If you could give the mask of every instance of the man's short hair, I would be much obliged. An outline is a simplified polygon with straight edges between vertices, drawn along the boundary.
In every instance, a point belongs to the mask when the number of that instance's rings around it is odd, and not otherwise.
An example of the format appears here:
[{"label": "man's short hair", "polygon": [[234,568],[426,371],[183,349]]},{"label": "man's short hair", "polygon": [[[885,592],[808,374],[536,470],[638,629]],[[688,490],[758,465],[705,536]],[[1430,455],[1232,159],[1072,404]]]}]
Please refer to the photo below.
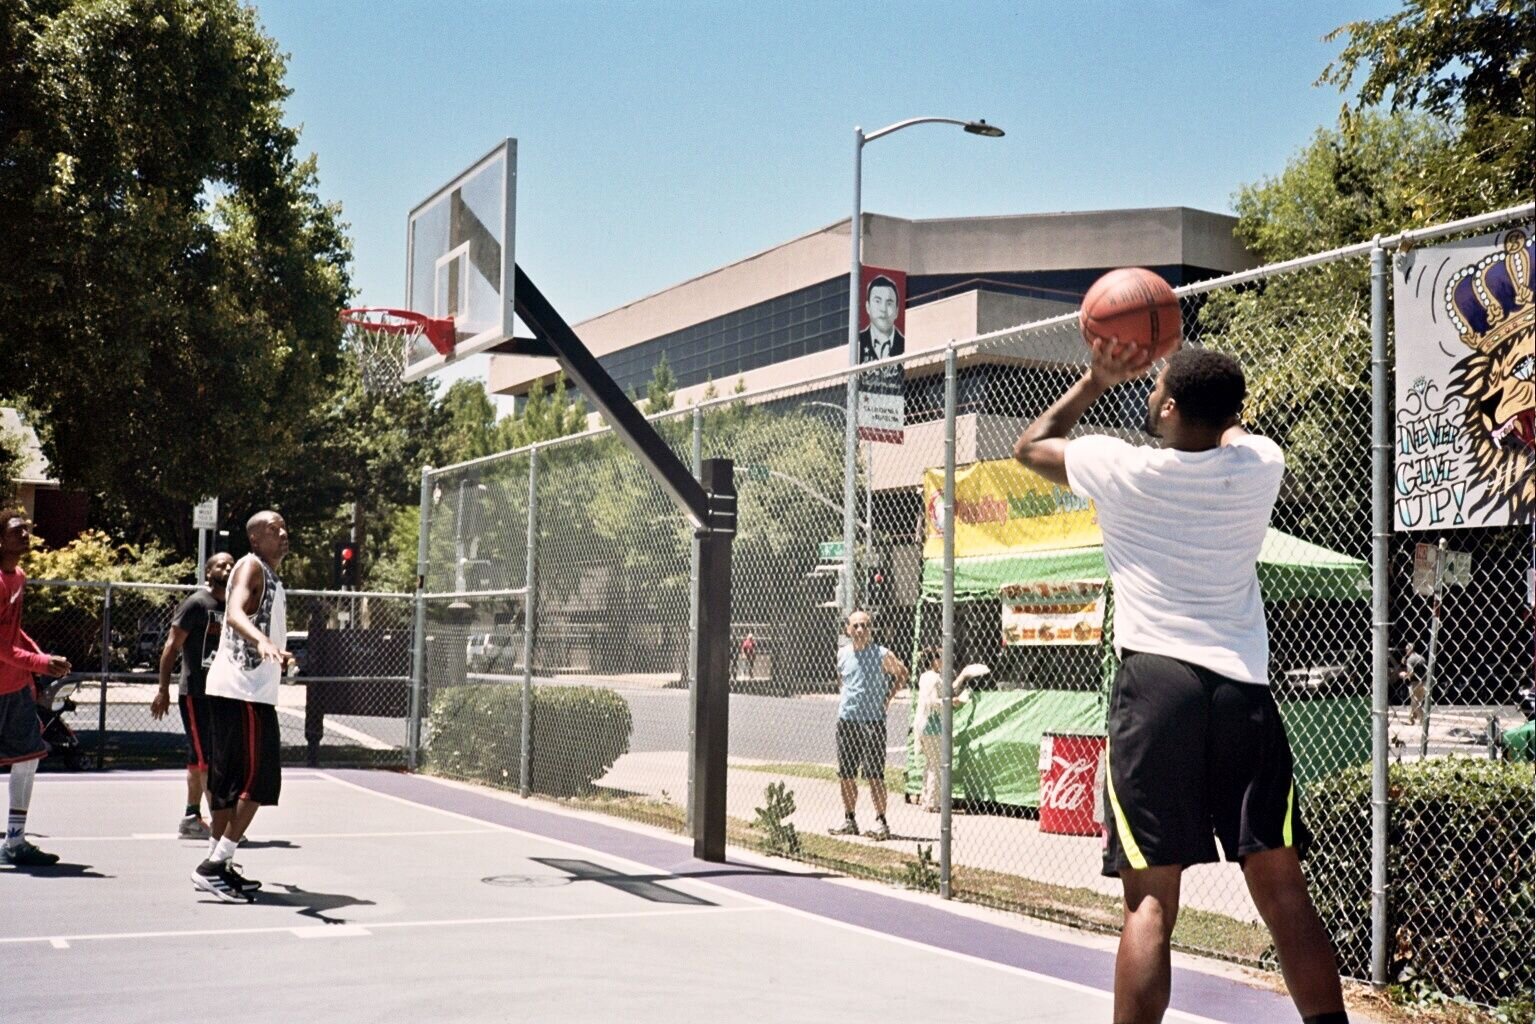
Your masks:
[{"label": "man's short hair", "polygon": [[886,287],[891,289],[899,298],[899,292],[894,281],[885,275],[878,275],[870,281],[866,288],[866,302],[876,287]]},{"label": "man's short hair", "polygon": [[252,536],[272,519],[277,517],[277,513],[271,510],[263,510],[255,513],[247,520],[246,531],[248,536]]},{"label": "man's short hair", "polygon": [[1169,360],[1163,378],[1168,397],[1173,398],[1181,415],[1188,421],[1211,427],[1223,427],[1240,413],[1246,394],[1246,381],[1241,367],[1231,355],[1204,348],[1188,347],[1179,349]]},{"label": "man's short hair", "polygon": [[216,552],[204,561],[203,568],[205,577],[211,569],[212,565],[220,558],[228,558],[233,559],[233,555],[228,552]]}]

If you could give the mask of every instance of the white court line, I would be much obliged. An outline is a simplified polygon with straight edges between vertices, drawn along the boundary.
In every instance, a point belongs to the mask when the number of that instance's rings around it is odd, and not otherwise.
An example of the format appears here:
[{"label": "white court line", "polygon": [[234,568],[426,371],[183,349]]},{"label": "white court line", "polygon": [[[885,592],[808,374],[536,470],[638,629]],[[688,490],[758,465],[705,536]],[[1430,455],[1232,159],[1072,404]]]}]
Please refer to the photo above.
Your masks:
[{"label": "white court line", "polygon": [[0,945],[17,945],[31,943],[48,943],[57,948],[69,948],[69,944],[75,942],[231,936],[286,933],[295,934],[323,931],[346,934],[346,929],[356,928],[366,933],[389,929],[480,926],[488,925],[631,919],[726,913],[755,913],[769,908],[753,907],[713,907],[665,910],[571,914],[556,914],[368,923],[364,925],[339,925],[297,928],[291,925],[266,927],[77,934],[57,936],[0,937]]},{"label": "white court line", "polygon": [[[387,838],[427,836],[442,836],[484,834],[494,834],[496,829],[486,827],[477,829],[459,829],[336,833],[294,833],[284,832],[280,835],[284,840],[293,839]],[[183,838],[174,833],[133,833],[127,836],[80,836],[52,835],[48,836],[49,841],[111,842],[116,841],[158,841]],[[188,842],[206,842],[202,839],[187,839]],[[258,837],[253,842],[258,845],[263,841]]]},{"label": "white court line", "polygon": [[[1040,982],[1109,1001],[1114,997],[1112,992],[1057,977],[935,946],[824,916],[723,887],[703,879],[685,879],[691,883],[719,891],[759,905],[762,909],[772,909],[927,952],[940,954],[959,961],[995,969]],[[655,873],[653,866],[568,841],[549,837],[426,804],[392,794],[379,792],[331,775],[321,774],[330,781],[369,794],[455,818],[488,824],[503,831],[537,841],[598,855],[611,862],[626,865],[643,873]],[[1211,1018],[1170,1008],[1165,1017],[1195,1024],[1230,1024]]]},{"label": "white court line", "polygon": [[[325,723],[325,730],[356,741],[366,749],[377,750],[395,750],[399,747],[383,742],[375,737],[328,719]],[[303,719],[305,712],[301,709],[277,706],[276,712]]]}]

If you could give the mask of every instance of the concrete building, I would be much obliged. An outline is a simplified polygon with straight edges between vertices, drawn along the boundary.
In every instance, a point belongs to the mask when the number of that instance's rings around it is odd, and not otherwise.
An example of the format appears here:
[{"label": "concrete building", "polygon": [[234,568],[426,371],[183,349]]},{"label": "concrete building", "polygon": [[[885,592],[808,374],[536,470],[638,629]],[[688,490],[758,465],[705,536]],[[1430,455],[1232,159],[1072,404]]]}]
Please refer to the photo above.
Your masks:
[{"label": "concrete building", "polygon": [[[1104,271],[1121,266],[1149,266],[1175,286],[1255,266],[1256,262],[1233,237],[1234,218],[1186,207],[1093,212],[922,220],[864,214],[863,262],[907,272],[906,338],[908,354],[941,349],[947,342],[1073,311],[1089,285]],[[643,390],[663,352],[678,381],[678,406],[698,400],[710,383],[733,388],[739,379],[750,392],[804,380],[846,367],[849,251],[849,220],[843,220],[581,322],[574,329],[622,387]],[[536,380],[550,385],[559,373],[554,359],[496,355],[489,366],[489,390],[500,395],[524,396]]]}]

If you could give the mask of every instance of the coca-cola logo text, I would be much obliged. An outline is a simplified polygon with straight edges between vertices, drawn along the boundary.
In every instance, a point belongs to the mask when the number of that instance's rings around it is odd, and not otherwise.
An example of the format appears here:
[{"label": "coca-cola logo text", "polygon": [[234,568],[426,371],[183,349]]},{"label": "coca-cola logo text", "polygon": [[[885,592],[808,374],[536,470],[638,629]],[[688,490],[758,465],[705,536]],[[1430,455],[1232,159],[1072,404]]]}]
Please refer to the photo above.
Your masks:
[{"label": "coca-cola logo text", "polygon": [[1042,783],[1041,807],[1056,810],[1071,811],[1083,806],[1085,801],[1091,801],[1091,789],[1094,779],[1094,762],[1086,757],[1071,761],[1052,755],[1051,761],[1057,772]]}]

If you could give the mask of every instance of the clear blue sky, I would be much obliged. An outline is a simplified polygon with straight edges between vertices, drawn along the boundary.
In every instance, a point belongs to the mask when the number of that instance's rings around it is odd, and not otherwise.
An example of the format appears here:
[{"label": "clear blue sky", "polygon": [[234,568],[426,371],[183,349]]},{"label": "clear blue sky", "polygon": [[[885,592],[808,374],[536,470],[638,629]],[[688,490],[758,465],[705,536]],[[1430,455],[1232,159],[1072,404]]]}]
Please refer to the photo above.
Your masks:
[{"label": "clear blue sky", "polygon": [[1235,189],[1279,172],[1319,126],[1332,125],[1345,96],[1312,83],[1341,46],[1321,37],[1349,19],[1375,19],[1400,9],[1395,0],[1295,0],[1289,3],[1157,2],[807,2],[504,0],[258,0],[263,27],[289,56],[287,120],[303,127],[301,148],[318,154],[322,195],[341,203],[355,244],[354,282],[363,303],[398,304],[403,298],[406,211],[507,135],[520,140],[516,259],[572,323],[848,216],[851,207],[852,132],[920,115],[985,118],[1008,131],[1001,140],[980,139],[946,126],[920,126],[878,141],[864,150],[864,210],[914,218],[1178,205],[1228,212]]}]

